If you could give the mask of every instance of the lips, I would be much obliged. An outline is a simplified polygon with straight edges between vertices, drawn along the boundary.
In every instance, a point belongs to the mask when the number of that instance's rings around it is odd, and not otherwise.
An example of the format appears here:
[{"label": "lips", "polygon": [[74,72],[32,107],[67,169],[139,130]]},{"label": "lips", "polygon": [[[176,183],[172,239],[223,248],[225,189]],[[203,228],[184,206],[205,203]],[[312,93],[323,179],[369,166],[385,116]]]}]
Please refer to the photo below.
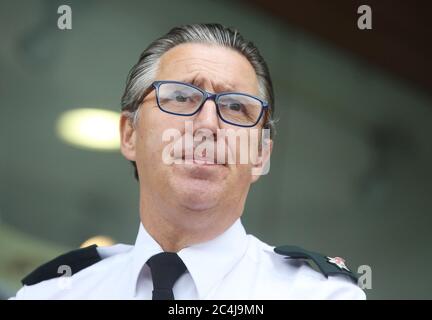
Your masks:
[{"label": "lips", "polygon": [[208,165],[217,165],[216,157],[210,157],[206,155],[206,151],[205,153],[204,151],[202,155],[199,155],[192,153],[185,154],[184,150],[181,158],[184,162],[185,164],[189,164]]},{"label": "lips", "polygon": [[[229,151],[227,146],[220,146],[221,141],[208,140],[200,141],[192,140],[189,144],[187,139],[184,137],[173,144],[170,152],[171,158],[175,164],[188,165],[213,166],[226,166],[228,165],[226,152]],[[220,153],[218,158],[218,152]]]},{"label": "lips", "polygon": [[174,155],[174,159],[176,160],[181,159],[183,164],[209,165],[227,165],[224,163],[218,163],[217,159],[216,150],[213,152],[213,156],[212,157],[211,152],[207,152],[207,149],[203,149],[202,153],[197,155],[197,151],[192,149],[188,149],[187,151],[183,149],[180,155]]},{"label": "lips", "polygon": [[217,162],[212,159],[205,158],[199,157],[194,157],[193,162],[194,164],[203,165],[217,165]]}]

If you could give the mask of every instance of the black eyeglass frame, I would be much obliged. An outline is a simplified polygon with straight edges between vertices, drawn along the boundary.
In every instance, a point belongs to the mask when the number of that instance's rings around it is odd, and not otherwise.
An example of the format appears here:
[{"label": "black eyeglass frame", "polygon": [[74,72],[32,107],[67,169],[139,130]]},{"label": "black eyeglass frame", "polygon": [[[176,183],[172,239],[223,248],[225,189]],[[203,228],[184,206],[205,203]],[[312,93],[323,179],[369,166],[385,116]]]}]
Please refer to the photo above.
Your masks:
[{"label": "black eyeglass frame", "polygon": [[[223,122],[236,126],[248,128],[253,127],[257,125],[261,119],[264,113],[269,107],[267,102],[255,96],[249,94],[238,92],[230,92],[212,93],[205,90],[192,84],[179,81],[169,80],[163,80],[159,81],[154,81],[149,88],[140,99],[139,106],[146,96],[154,89],[156,93],[156,98],[157,104],[160,110],[166,113],[181,116],[190,116],[194,115],[200,111],[206,101],[209,99],[215,102],[217,113],[219,117]],[[195,111],[191,113],[185,114],[177,113],[164,109],[161,105],[159,99],[159,89],[161,85],[166,83],[181,84],[195,89],[202,93],[203,98]],[[218,99],[221,97],[232,94],[249,97],[254,99],[258,101],[261,105],[261,110],[259,115],[255,123],[246,125],[235,123],[225,119],[222,115],[218,103]]]}]

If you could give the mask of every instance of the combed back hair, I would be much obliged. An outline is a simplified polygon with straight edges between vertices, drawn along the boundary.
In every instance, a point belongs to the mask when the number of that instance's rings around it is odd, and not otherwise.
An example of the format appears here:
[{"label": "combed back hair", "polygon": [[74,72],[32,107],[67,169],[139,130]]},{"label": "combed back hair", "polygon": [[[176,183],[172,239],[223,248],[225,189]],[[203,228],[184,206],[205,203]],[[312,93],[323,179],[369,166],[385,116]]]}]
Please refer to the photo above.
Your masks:
[{"label": "combed back hair", "polygon": [[[121,105],[122,111],[129,111],[132,121],[136,122],[138,115],[138,109],[143,96],[155,80],[161,57],[164,53],[178,45],[188,43],[199,43],[204,44],[217,45],[233,49],[243,55],[250,63],[254,69],[258,80],[259,92],[260,97],[268,102],[269,107],[264,115],[263,127],[271,130],[269,135],[273,138],[275,130],[273,116],[275,108],[274,103],[274,95],[272,83],[268,67],[265,61],[254,44],[250,41],[244,39],[242,35],[235,29],[218,24],[190,24],[172,28],[168,33],[154,41],[142,52],[137,63],[131,69],[127,77],[126,86],[121,101]],[[135,177],[138,181],[138,174],[135,162],[132,161]]]}]

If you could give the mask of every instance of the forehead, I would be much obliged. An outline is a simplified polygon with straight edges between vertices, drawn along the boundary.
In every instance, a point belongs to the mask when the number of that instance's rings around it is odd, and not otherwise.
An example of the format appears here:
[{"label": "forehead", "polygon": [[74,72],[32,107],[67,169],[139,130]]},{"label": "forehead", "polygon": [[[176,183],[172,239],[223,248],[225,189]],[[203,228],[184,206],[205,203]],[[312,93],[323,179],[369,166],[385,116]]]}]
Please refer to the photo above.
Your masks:
[{"label": "forehead", "polygon": [[162,55],[156,77],[157,80],[173,80],[187,82],[200,86],[208,90],[221,91],[238,91],[247,92],[253,94],[258,94],[258,82],[255,71],[249,61],[241,54],[233,49],[215,45],[192,43],[178,45]]}]

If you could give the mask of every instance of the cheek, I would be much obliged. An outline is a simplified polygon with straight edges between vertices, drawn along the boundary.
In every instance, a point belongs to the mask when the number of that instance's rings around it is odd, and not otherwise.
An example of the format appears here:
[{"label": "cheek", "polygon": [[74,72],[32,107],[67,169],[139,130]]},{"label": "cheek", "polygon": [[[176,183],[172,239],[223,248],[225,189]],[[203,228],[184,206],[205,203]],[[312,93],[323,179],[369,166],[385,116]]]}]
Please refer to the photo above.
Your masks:
[{"label": "cheek", "polygon": [[254,128],[251,132],[250,138],[249,149],[249,158],[252,165],[256,165],[258,163],[262,148],[262,143],[261,130],[255,129]]},{"label": "cheek", "polygon": [[249,190],[250,184],[252,183],[251,176],[252,178],[251,172],[251,168],[248,164],[241,165],[243,164],[237,164],[231,171],[229,176],[227,180],[226,189],[228,193],[227,197],[238,198],[239,195],[242,195]]},{"label": "cheek", "polygon": [[235,132],[235,137],[231,136],[231,132],[227,132],[228,139],[226,139],[227,147],[230,159],[230,163],[233,164],[241,165],[250,167],[252,165],[256,162],[257,150],[257,139],[252,131],[245,129],[241,129]]},{"label": "cheek", "polygon": [[[166,137],[170,137],[170,132],[182,132],[184,126],[183,122],[176,119],[172,116],[164,113],[157,109],[152,109],[141,115],[145,118],[140,119],[137,140],[137,149],[138,157],[145,161],[151,161],[152,165],[157,165],[163,162],[163,153],[165,148],[172,143],[173,139],[167,139]],[[164,134],[165,132],[165,138],[163,140]]]},{"label": "cheek", "polygon": [[249,164],[241,164],[236,166],[239,172],[239,176],[240,180],[245,182],[247,184],[251,183],[250,182],[251,172],[252,166]]}]

